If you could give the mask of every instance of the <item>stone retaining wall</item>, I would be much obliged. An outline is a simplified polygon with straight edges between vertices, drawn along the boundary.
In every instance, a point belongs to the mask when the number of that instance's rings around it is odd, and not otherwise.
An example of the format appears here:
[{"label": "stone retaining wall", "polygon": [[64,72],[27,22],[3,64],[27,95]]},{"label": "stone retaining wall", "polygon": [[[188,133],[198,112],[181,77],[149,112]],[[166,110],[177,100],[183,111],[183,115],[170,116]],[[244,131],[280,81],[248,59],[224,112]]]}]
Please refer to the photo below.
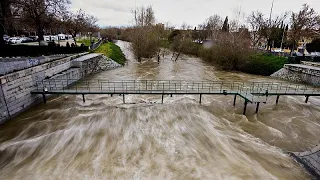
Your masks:
[{"label": "stone retaining wall", "polygon": [[319,67],[320,69],[320,63],[318,62],[302,61],[300,62],[304,65],[306,65],[315,67]]},{"label": "stone retaining wall", "polygon": [[305,83],[318,86],[320,85],[320,69],[316,67],[312,66],[302,65],[294,65],[286,64],[284,67],[275,73],[270,76],[275,77],[282,79],[290,81],[297,82]]},{"label": "stone retaining wall", "polygon": [[[96,71],[94,67],[101,62],[105,61],[105,57],[101,54],[90,54],[79,57],[78,55],[72,56],[54,61],[42,64],[37,66],[22,70],[2,76],[0,76],[0,124],[4,122],[10,118],[8,117],[13,117],[22,112],[32,105],[42,100],[42,96],[36,95],[31,95],[31,92],[37,88],[37,82],[42,81],[46,79],[58,78],[63,79],[69,79],[69,78],[78,80],[79,79],[86,75]],[[74,65],[73,61],[78,62],[84,62],[85,65],[78,66]]]},{"label": "stone retaining wall", "polygon": [[320,179],[320,146],[316,146],[316,147],[308,151],[297,153],[299,152],[294,153],[290,153],[291,155],[292,156],[300,163],[313,175],[318,179]]},{"label": "stone retaining wall", "polygon": [[54,55],[50,56],[46,56],[32,57],[10,58],[0,58],[0,75],[3,75],[14,72],[16,71],[25,69],[52,61],[56,61],[55,60],[64,58],[69,56],[71,55]]}]

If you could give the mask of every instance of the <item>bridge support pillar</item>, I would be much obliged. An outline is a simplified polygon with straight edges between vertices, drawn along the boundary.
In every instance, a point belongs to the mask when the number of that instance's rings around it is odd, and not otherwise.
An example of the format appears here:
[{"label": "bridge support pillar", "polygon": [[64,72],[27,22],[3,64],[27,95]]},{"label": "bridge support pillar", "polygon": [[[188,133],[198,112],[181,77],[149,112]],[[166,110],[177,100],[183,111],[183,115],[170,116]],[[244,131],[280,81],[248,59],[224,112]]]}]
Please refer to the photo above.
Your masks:
[{"label": "bridge support pillar", "polygon": [[164,94],[162,94],[162,103],[163,105],[164,98]]},{"label": "bridge support pillar", "polygon": [[201,105],[202,101],[202,94],[200,94],[200,98],[199,102]]},{"label": "bridge support pillar", "polygon": [[244,109],[243,114],[244,116],[246,113],[246,112],[248,101],[245,101],[244,105]]},{"label": "bridge support pillar", "polygon": [[111,94],[111,97],[113,97],[113,94]]},{"label": "bridge support pillar", "polygon": [[309,96],[306,96],[305,104],[306,102],[307,104],[309,100]]},{"label": "bridge support pillar", "polygon": [[85,95],[83,94],[82,93],[83,103],[85,103]]},{"label": "bridge support pillar", "polygon": [[173,94],[169,95],[172,97],[173,97]]},{"label": "bridge support pillar", "polygon": [[277,95],[276,104],[278,104],[280,96],[281,95]]},{"label": "bridge support pillar", "polygon": [[46,104],[46,98],[45,93],[42,93],[43,99],[44,104]]},{"label": "bridge support pillar", "polygon": [[234,96],[233,106],[237,105],[236,104],[237,95]]},{"label": "bridge support pillar", "polygon": [[255,113],[257,114],[259,110],[260,102],[257,102],[256,110]]},{"label": "bridge support pillar", "polygon": [[125,105],[125,94],[123,94],[123,102]]}]

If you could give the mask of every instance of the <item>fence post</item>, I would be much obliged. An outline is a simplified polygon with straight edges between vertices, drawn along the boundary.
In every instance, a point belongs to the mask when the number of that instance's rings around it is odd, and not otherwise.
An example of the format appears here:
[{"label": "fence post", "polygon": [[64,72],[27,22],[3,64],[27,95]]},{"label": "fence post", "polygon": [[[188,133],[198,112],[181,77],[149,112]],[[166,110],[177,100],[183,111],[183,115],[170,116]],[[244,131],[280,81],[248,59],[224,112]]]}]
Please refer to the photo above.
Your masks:
[{"label": "fence post", "polygon": [[308,103],[309,97],[310,96],[306,96],[305,104],[306,103]]},{"label": "fence post", "polygon": [[162,94],[162,103],[163,105],[164,95],[164,94]]},{"label": "fence post", "polygon": [[278,104],[280,95],[277,95],[276,104]]},{"label": "fence post", "polygon": [[259,109],[260,102],[257,102],[257,105],[255,113],[257,114]]},{"label": "fence post", "polygon": [[46,98],[45,93],[42,93],[43,99],[44,104],[46,104]]},{"label": "fence post", "polygon": [[245,100],[244,107],[243,115],[247,114],[246,113],[247,106],[248,102],[249,101]]},{"label": "fence post", "polygon": [[234,97],[233,107],[234,105],[235,107],[236,103],[237,93]]}]

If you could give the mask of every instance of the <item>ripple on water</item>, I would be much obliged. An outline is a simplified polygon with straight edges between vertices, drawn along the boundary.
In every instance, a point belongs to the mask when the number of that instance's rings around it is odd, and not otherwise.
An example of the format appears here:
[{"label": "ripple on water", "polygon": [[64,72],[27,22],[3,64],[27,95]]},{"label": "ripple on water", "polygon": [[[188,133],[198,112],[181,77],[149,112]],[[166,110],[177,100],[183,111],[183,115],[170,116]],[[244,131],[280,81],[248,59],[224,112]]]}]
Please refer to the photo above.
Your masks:
[{"label": "ripple on water", "polygon": [[[267,104],[261,106],[259,115],[254,115],[255,105],[249,105],[247,115],[242,117],[243,101],[239,100],[233,108],[233,97],[225,96],[203,96],[203,105],[198,104],[199,96],[165,96],[165,103],[161,104],[161,96],[127,95],[126,100],[127,104],[122,105],[122,97],[118,96],[96,95],[88,95],[84,104],[81,96],[62,96],[50,100],[46,106],[39,105],[6,124],[0,130],[0,179],[306,179],[310,178],[299,165],[290,158],[284,151],[299,150],[318,144],[320,108],[312,105],[320,104],[320,100],[316,98],[310,98],[311,105],[304,105],[301,97],[282,97],[278,106],[274,106],[275,98],[270,98]],[[130,51],[125,50],[125,54],[129,57],[129,65],[122,68],[93,75],[87,79],[100,78],[112,80],[151,78],[150,79],[219,80],[236,80],[248,82],[257,79],[264,81],[271,81],[272,79],[240,73],[234,73],[218,71],[204,63],[197,58],[185,56],[176,62],[170,61],[171,53],[159,64],[152,62],[137,63],[131,60],[132,55]],[[123,42],[117,42],[123,47],[129,45]]]}]

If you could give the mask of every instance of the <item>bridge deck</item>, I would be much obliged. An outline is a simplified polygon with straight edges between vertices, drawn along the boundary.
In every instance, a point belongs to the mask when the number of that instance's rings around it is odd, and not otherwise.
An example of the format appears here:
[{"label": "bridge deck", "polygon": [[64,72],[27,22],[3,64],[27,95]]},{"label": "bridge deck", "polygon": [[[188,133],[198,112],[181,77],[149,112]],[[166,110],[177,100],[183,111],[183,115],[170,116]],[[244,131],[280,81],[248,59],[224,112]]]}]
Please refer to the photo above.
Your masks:
[{"label": "bridge deck", "polygon": [[201,94],[224,95],[238,95],[250,103],[261,102],[266,102],[266,96],[293,95],[316,96],[320,96],[320,88],[314,88],[303,85],[296,85],[280,83],[255,82],[246,84],[242,82],[203,81],[181,81],[141,80],[117,81],[95,80],[88,81],[84,80],[77,82],[71,79],[63,80],[65,79],[49,79],[37,82],[37,89],[31,93],[36,94],[43,94],[45,88],[45,94]]}]

